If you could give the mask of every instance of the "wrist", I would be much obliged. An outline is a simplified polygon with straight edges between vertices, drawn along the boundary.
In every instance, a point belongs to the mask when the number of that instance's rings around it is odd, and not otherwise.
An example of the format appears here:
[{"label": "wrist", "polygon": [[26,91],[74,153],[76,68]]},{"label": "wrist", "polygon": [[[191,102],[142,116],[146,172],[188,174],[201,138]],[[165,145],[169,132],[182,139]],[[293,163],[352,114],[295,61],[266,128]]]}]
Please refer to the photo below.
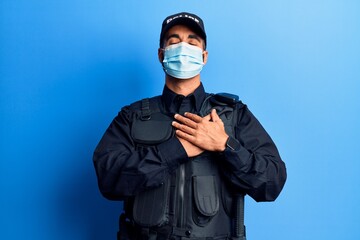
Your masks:
[{"label": "wrist", "polygon": [[225,136],[220,138],[221,140],[220,139],[220,144],[218,146],[215,151],[221,152],[225,151],[226,147],[226,143],[229,137],[227,134]]}]

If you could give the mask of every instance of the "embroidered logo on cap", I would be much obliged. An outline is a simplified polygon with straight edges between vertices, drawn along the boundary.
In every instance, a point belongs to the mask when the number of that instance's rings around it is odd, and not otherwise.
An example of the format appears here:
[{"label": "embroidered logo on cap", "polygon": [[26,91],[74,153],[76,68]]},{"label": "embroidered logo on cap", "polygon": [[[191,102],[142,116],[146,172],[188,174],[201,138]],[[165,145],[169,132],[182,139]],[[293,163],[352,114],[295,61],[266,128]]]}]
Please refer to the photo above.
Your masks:
[{"label": "embroidered logo on cap", "polygon": [[199,20],[196,18],[192,16],[185,14],[186,15],[181,14],[180,15],[174,16],[170,18],[169,17],[166,21],[166,25],[167,24],[173,20],[178,18],[182,18],[183,17],[191,19],[197,23],[199,23]]}]

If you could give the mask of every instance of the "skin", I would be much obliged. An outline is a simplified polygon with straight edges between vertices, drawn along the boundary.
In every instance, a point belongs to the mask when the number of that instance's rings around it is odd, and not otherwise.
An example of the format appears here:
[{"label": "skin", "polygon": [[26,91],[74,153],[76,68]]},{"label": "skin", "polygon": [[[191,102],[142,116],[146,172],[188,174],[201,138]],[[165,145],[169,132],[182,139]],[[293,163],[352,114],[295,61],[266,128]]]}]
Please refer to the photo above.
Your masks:
[{"label": "skin", "polygon": [[[176,129],[176,135],[187,153],[188,157],[194,157],[206,151],[224,151],[226,147],[226,142],[229,136],[226,134],[223,122],[217,114],[215,109],[213,109],[210,114],[204,117],[191,113],[185,113],[183,116],[179,114],[174,115],[175,120],[172,124]],[[164,48],[173,44],[184,42],[198,47],[203,50],[203,61],[205,65],[208,58],[208,53],[204,48],[204,40],[200,37],[188,27],[181,25],[177,25],[171,28],[170,28],[165,37],[163,47],[158,49],[158,57],[161,64],[164,58]],[[187,96],[195,91],[200,85],[200,74],[192,78],[186,79],[178,79],[166,74],[165,77],[165,83],[167,87],[175,93]]]}]

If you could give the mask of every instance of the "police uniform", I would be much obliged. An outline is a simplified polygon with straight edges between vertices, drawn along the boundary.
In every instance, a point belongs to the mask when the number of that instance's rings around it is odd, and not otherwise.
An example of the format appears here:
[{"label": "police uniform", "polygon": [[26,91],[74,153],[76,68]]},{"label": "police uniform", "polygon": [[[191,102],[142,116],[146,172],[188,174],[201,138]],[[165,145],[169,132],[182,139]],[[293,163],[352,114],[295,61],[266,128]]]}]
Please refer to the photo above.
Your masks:
[{"label": "police uniform", "polygon": [[[95,150],[93,159],[98,179],[99,189],[106,198],[113,200],[124,200],[125,213],[121,218],[119,239],[246,239],[241,228],[241,236],[234,234],[239,226],[237,211],[237,200],[246,194],[257,201],[274,201],[283,188],[286,178],[286,168],[273,141],[245,104],[239,101],[233,104],[211,100],[214,96],[205,92],[202,83],[190,96],[177,95],[165,86],[162,95],[134,103],[123,108],[111,123]],[[216,108],[225,125],[225,130],[230,137],[224,152],[205,152],[194,158],[189,158],[175,134],[171,124],[175,113],[191,112],[204,117],[212,108]]]}]

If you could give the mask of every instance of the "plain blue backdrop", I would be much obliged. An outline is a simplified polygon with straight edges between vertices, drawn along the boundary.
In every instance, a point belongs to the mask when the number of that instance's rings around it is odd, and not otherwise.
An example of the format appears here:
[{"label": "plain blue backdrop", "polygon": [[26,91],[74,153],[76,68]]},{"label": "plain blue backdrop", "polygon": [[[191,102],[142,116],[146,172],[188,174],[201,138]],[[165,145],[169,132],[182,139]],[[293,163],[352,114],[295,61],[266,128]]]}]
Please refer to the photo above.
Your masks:
[{"label": "plain blue backdrop", "polygon": [[349,240],[360,239],[360,163],[359,159],[360,109],[360,2],[356,0],[260,0],[256,1],[234,0],[224,1],[186,0],[180,1],[158,0],[147,1],[97,0],[48,0],[2,0],[0,4],[0,109],[1,136],[0,183],[1,188],[0,209],[0,239],[73,240],[92,240],[115,239],[118,216],[122,209],[122,203],[109,201],[100,196],[92,163],[92,153],[102,135],[121,107],[141,98],[161,94],[165,77],[157,58],[158,41],[162,20],[168,15],[182,11],[194,12],[203,18],[208,36],[209,61],[202,72],[202,80],[208,92],[229,92],[238,94],[265,127],[275,141],[288,168],[288,180],[279,198],[273,203],[256,203],[249,196],[246,200],[246,226],[249,240],[261,239],[294,240],[342,239]]}]

